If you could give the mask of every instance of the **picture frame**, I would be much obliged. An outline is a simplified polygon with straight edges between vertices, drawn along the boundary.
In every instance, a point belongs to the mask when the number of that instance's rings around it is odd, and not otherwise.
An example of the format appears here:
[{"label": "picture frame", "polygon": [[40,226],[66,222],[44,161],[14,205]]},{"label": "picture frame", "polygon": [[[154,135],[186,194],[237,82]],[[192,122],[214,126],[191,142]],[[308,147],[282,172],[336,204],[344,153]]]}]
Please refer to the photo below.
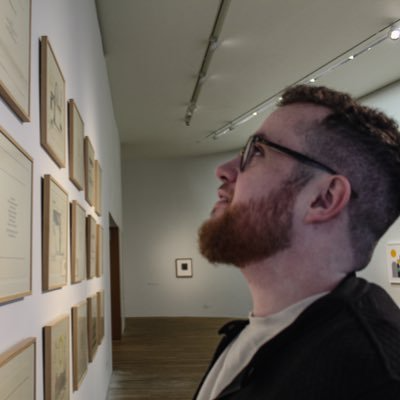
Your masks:
[{"label": "picture frame", "polygon": [[29,338],[17,344],[4,353],[0,355],[0,398],[10,400],[36,400],[36,367],[36,339],[32,338]]},{"label": "picture frame", "polygon": [[0,95],[22,122],[30,122],[31,66],[31,0],[23,0],[12,3],[6,0],[0,0]]},{"label": "picture frame", "polygon": [[77,391],[85,378],[88,366],[88,345],[87,322],[87,302],[84,300],[72,308],[72,344],[73,366],[73,390]]},{"label": "picture frame", "polygon": [[96,220],[90,215],[88,215],[86,221],[86,232],[87,254],[87,279],[95,278],[96,274],[96,270],[97,262],[96,258],[97,254],[97,233]]},{"label": "picture frame", "polygon": [[389,282],[395,284],[400,284],[400,241],[398,242],[391,242],[387,243],[386,247],[387,261],[387,266]]},{"label": "picture frame", "polygon": [[63,315],[53,322],[43,328],[44,334],[44,400],[70,400],[70,320],[69,315]]},{"label": "picture frame", "polygon": [[87,135],[84,140],[84,148],[85,170],[85,198],[90,206],[94,206],[95,198],[95,152],[89,137]]},{"label": "picture frame", "polygon": [[190,258],[180,258],[175,260],[176,262],[176,277],[181,278],[189,278],[193,277],[193,270],[192,259]]},{"label": "picture frame", "polygon": [[43,183],[43,270],[42,278],[43,284],[43,290],[47,291],[63,287],[67,284],[68,240],[68,215],[69,207],[68,194],[55,179],[49,175],[45,175]]},{"label": "picture frame", "polygon": [[98,318],[98,345],[100,345],[104,337],[105,331],[104,307],[104,290],[102,290],[97,292],[97,298],[98,314],[97,312]]},{"label": "picture frame", "polygon": [[41,145],[60,168],[65,167],[66,163],[66,95],[65,80],[49,40],[47,36],[42,36],[40,42],[40,107]]},{"label": "picture frame", "polygon": [[103,274],[103,227],[99,224],[97,224],[96,229],[96,277],[101,277]]},{"label": "picture frame", "polygon": [[68,102],[68,130],[69,144],[68,148],[69,152],[69,178],[80,191],[84,189],[85,179],[84,154],[84,122],[75,101],[71,98]]},{"label": "picture frame", "polygon": [[30,155],[0,126],[0,188],[0,219],[4,228],[0,231],[0,269],[1,273],[0,286],[0,303],[6,302],[27,296],[32,293],[32,224],[33,190],[33,160]]},{"label": "picture frame", "polygon": [[98,305],[97,300],[98,302],[97,294],[95,294],[87,299],[88,318],[87,320],[88,324],[87,326],[88,334],[89,362],[93,362],[98,346],[98,342],[99,334],[98,329],[99,325],[98,316]]},{"label": "picture frame", "polygon": [[95,160],[95,211],[98,216],[101,216],[102,212],[102,170],[100,164],[98,160]]},{"label": "picture frame", "polygon": [[86,262],[87,264],[86,243],[86,213],[84,208],[74,199],[71,204],[71,283],[77,283],[83,281],[87,275],[87,269]]}]

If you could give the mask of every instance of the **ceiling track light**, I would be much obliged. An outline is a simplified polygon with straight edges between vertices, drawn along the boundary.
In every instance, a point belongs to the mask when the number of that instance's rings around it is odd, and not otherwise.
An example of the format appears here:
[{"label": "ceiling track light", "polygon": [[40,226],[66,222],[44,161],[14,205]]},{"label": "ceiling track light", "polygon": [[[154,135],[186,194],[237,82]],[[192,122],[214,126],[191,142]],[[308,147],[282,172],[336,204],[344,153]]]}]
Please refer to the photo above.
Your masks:
[{"label": "ceiling track light", "polygon": [[209,38],[207,48],[204,56],[202,62],[200,69],[197,75],[196,83],[188,106],[186,112],[184,119],[187,126],[190,126],[191,120],[193,116],[195,110],[197,106],[197,103],[201,88],[206,79],[208,70],[213,54],[218,47],[219,43],[219,38],[222,28],[227,12],[231,0],[221,0],[213,28]]},{"label": "ceiling track light", "polygon": [[[400,38],[400,27],[397,25],[400,20],[397,20],[389,26],[377,32],[338,56],[304,77],[289,86],[294,86],[298,84],[311,84],[349,62],[353,62],[356,58],[372,49],[388,39],[396,40]],[[213,139],[218,139],[222,136],[233,131],[237,127],[248,121],[260,113],[276,105],[281,99],[281,95],[284,90],[280,91],[223,126],[207,135],[204,139],[212,138]]]}]

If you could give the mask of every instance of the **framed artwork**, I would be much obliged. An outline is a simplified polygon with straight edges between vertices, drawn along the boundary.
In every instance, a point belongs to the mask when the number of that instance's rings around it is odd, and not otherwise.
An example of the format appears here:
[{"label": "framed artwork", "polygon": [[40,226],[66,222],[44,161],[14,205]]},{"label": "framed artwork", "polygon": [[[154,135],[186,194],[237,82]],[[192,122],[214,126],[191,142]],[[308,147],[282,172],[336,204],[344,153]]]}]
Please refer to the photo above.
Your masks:
[{"label": "framed artwork", "polygon": [[31,57],[31,0],[22,0],[18,1],[0,0],[0,95],[20,119],[22,121],[27,123],[30,119],[30,87]]},{"label": "framed artwork", "polygon": [[69,358],[70,354],[69,321],[69,315],[64,315],[52,323],[44,327],[44,340],[45,388],[45,400],[70,400],[70,363]]},{"label": "framed artwork", "polygon": [[18,344],[0,356],[0,399],[11,400],[35,400],[36,374],[35,368],[36,360],[36,342],[34,338],[29,338]]},{"label": "framed artwork", "polygon": [[33,160],[0,126],[0,224],[1,228],[0,233],[0,303],[23,297],[31,293],[32,255],[32,214]]},{"label": "framed artwork", "polygon": [[392,242],[387,244],[386,248],[387,256],[387,265],[389,278],[389,282],[394,283],[400,283],[400,242]]},{"label": "framed artwork", "polygon": [[86,278],[87,273],[87,269],[86,265],[87,261],[86,248],[86,213],[83,207],[75,200],[71,204],[71,282],[76,283],[80,282]]},{"label": "framed artwork", "polygon": [[83,301],[72,308],[72,331],[73,363],[73,390],[78,390],[86,374],[88,366],[88,352],[87,315],[87,302]]},{"label": "framed artwork", "polygon": [[62,287],[67,284],[67,251],[68,229],[68,214],[69,204],[67,192],[49,175],[45,175],[43,187],[43,290],[50,290]]},{"label": "framed artwork", "polygon": [[182,259],[176,259],[176,276],[180,278],[191,278],[193,275],[192,259],[190,258],[186,258]]},{"label": "framed artwork", "polygon": [[103,273],[103,254],[102,256],[103,250],[103,227],[99,224],[98,223],[96,228],[97,230],[97,237],[96,244],[97,242],[96,249],[96,275],[97,277],[101,277]]},{"label": "framed artwork", "polygon": [[79,190],[83,190],[84,188],[84,123],[80,113],[75,102],[71,99],[68,103],[68,120],[69,142],[69,175],[70,179]]},{"label": "framed artwork", "polygon": [[104,323],[104,291],[102,290],[98,292],[97,293],[97,304],[98,310],[97,314],[98,318],[98,345],[100,345],[103,339],[104,335],[104,328],[105,330]]},{"label": "framed artwork", "polygon": [[60,167],[65,167],[66,163],[66,110],[65,81],[62,73],[54,53],[47,36],[42,36],[40,48],[40,65],[41,69],[40,76],[40,112],[41,134],[41,144],[55,162]]},{"label": "framed artwork", "polygon": [[95,160],[95,212],[100,216],[102,212],[102,170],[100,164],[98,160]]},{"label": "framed artwork", "polygon": [[86,227],[87,259],[87,278],[90,279],[96,276],[96,263],[97,241],[96,235],[97,231],[96,222],[94,218],[90,215],[88,215],[86,221]]},{"label": "framed artwork", "polygon": [[95,196],[95,154],[94,149],[88,136],[86,136],[84,140],[84,148],[85,170],[85,198],[88,203],[92,206],[94,206]]},{"label": "framed artwork", "polygon": [[98,318],[98,314],[97,293],[87,299],[88,319],[87,321],[88,323],[87,327],[88,331],[88,337],[89,357],[89,361],[92,362],[96,353],[98,345],[98,324],[99,326]]}]

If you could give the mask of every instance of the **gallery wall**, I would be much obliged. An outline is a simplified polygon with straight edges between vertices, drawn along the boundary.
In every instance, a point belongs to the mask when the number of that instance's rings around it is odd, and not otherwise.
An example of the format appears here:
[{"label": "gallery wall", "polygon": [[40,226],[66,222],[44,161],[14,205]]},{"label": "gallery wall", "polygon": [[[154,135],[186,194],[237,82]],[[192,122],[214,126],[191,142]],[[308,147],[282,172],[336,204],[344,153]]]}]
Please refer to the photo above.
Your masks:
[{"label": "gallery wall", "polygon": [[[110,312],[109,239],[109,215],[122,228],[122,205],[119,137],[115,121],[94,0],[33,0],[32,4],[30,121],[22,123],[4,101],[0,99],[0,126],[34,159],[33,174],[32,236],[32,295],[0,305],[0,354],[25,338],[36,338],[36,399],[43,399],[44,386],[43,377],[43,327],[62,315],[71,315],[71,307],[103,289],[105,294],[105,336],[93,360],[89,365],[86,375],[78,391],[72,391],[72,354],[70,354],[70,398],[74,400],[105,399],[112,370]],[[86,202],[84,192],[77,189],[69,179],[68,160],[65,168],[59,168],[40,144],[39,69],[39,38],[43,35],[48,36],[66,82],[66,99],[74,99],[82,116],[85,127],[85,135],[89,137],[102,169],[102,214],[98,217],[93,207]],[[103,275],[71,285],[70,272],[70,256],[68,256],[68,284],[60,289],[48,291],[42,291],[42,177],[49,173],[68,193],[69,201],[76,200],[83,206],[87,215],[92,215],[104,230],[102,254],[103,258]]]},{"label": "gallery wall", "polygon": [[[216,193],[218,182],[215,176],[215,167],[234,154],[227,154],[189,159],[128,159],[122,161],[124,195],[123,196],[125,230],[123,239],[124,301],[126,316],[246,316],[251,307],[250,298],[247,288],[239,272],[230,266],[211,266],[199,253],[197,247],[197,230],[202,221],[206,218],[217,198]],[[400,240],[400,221],[397,221],[380,242],[369,267],[361,275],[385,287],[395,300],[400,304],[400,285],[389,284],[386,260],[386,242]],[[365,98],[365,103],[379,107],[400,122],[400,112],[398,106],[400,95],[400,83],[384,89]],[[193,278],[176,278],[175,273],[175,258],[193,258]]]}]

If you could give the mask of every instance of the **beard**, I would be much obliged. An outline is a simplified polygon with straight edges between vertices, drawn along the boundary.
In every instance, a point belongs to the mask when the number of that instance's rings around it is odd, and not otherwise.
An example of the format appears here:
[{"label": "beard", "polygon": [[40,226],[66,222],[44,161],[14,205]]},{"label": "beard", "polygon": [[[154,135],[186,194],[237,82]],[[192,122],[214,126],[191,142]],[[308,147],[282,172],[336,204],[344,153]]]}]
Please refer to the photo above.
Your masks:
[{"label": "beard", "polygon": [[199,230],[199,248],[202,255],[212,263],[223,263],[232,264],[241,268],[248,264],[268,258],[289,247],[291,243],[293,214],[293,207],[298,191],[295,185],[286,182],[279,189],[272,192],[266,197],[259,199],[228,206],[221,215],[212,218],[204,222]]}]

